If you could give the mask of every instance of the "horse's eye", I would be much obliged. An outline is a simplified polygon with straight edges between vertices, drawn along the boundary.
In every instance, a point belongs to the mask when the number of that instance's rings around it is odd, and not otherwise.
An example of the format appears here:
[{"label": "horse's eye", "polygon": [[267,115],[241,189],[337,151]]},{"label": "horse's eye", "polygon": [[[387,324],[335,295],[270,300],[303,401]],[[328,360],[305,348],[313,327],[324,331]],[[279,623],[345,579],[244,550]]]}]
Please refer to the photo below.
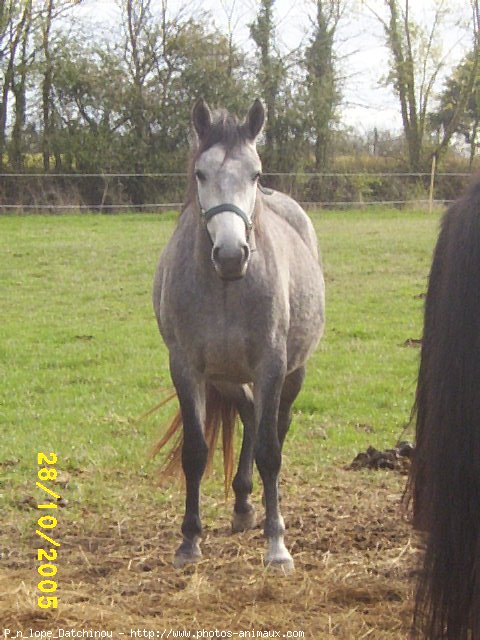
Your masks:
[{"label": "horse's eye", "polygon": [[261,177],[261,172],[257,172],[252,175],[252,181],[254,182],[260,179]]},{"label": "horse's eye", "polygon": [[206,180],[206,176],[205,175],[202,171],[198,170],[196,170],[195,173],[195,175],[200,182],[202,182]]}]

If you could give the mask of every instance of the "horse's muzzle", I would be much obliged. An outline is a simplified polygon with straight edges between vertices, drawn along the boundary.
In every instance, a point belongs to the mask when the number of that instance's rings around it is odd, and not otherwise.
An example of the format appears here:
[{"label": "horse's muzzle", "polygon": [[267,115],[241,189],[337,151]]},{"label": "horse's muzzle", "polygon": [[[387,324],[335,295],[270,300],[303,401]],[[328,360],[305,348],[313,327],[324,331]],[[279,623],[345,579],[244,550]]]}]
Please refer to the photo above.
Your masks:
[{"label": "horse's muzzle", "polygon": [[220,278],[231,281],[242,278],[246,274],[251,253],[250,246],[246,243],[232,246],[228,245],[214,245],[211,256],[216,271]]}]

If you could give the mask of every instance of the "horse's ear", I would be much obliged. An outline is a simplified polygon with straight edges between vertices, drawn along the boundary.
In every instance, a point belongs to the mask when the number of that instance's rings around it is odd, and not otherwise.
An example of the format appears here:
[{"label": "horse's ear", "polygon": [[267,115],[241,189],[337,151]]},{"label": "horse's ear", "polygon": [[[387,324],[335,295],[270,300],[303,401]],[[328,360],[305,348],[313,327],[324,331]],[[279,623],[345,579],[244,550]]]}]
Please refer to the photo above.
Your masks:
[{"label": "horse's ear", "polygon": [[262,103],[259,99],[256,99],[253,104],[248,113],[246,123],[248,135],[252,141],[256,139],[260,133],[263,127],[265,119],[265,112],[264,107]]},{"label": "horse's ear", "polygon": [[192,122],[195,130],[200,140],[204,138],[210,130],[212,123],[211,113],[207,103],[205,102],[203,98],[199,98],[194,105],[192,112]]}]

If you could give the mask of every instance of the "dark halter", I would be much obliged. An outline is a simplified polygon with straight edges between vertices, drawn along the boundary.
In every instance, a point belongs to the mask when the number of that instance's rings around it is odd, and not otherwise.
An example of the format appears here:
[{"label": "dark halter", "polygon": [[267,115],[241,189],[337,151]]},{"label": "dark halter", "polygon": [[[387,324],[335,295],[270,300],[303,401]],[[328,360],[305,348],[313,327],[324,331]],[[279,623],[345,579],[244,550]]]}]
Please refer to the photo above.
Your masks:
[{"label": "dark halter", "polygon": [[212,207],[206,211],[201,207],[201,214],[206,224],[216,215],[223,212],[232,212],[241,217],[245,224],[247,231],[248,236],[253,227],[253,217],[251,221],[246,213],[241,209],[235,205],[230,203],[225,203]]},{"label": "dark halter", "polygon": [[223,212],[231,212],[239,216],[244,222],[246,229],[246,239],[251,251],[256,251],[255,243],[253,231],[254,223],[254,216],[251,220],[244,211],[235,205],[230,203],[225,203],[212,207],[205,211],[199,202],[200,208],[201,216],[205,223],[205,228],[211,243],[213,246],[213,242],[207,227],[208,222],[216,215]]},{"label": "dark halter", "polygon": [[[201,216],[205,223],[205,227],[214,216],[220,213],[228,211],[238,215],[244,222],[246,229],[246,238],[252,252],[256,250],[254,235],[254,215],[251,220],[244,211],[232,203],[225,203],[217,205],[205,211],[198,198]],[[258,189],[264,194],[269,196],[273,194],[273,190],[266,188],[259,184],[258,185]],[[210,240],[213,244],[210,234],[207,228],[206,229]]]}]

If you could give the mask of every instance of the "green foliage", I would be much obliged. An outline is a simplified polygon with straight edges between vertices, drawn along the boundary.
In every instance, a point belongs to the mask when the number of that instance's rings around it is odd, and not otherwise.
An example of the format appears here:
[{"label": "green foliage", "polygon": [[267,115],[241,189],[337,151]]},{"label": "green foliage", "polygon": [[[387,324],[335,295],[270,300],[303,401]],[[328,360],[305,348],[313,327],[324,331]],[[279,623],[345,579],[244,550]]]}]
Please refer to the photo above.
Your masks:
[{"label": "green foliage", "polygon": [[67,151],[64,161],[65,169],[92,172],[116,170],[121,152],[121,140],[116,132],[126,123],[125,108],[129,90],[120,61],[108,50],[103,50],[80,35],[76,36],[63,37],[58,41],[54,58],[53,77],[55,116],[55,125],[52,140],[52,147],[58,154]]},{"label": "green foliage", "polygon": [[[123,31],[109,40],[92,37],[91,31],[81,24],[67,31],[64,25],[58,23],[49,43],[49,61],[45,60],[45,51],[30,60],[28,72],[32,103],[43,98],[40,94],[47,72],[50,84],[48,146],[55,159],[57,171],[106,172],[180,171],[184,169],[189,140],[191,106],[196,97],[202,95],[213,107],[224,106],[235,112],[244,112],[252,97],[251,81],[246,73],[245,55],[203,15],[196,17],[168,18],[166,14],[155,12],[149,0],[122,0],[123,16]],[[43,150],[47,135],[44,124],[45,114],[34,109],[28,115],[41,136],[26,151],[35,152]],[[40,15],[27,47],[40,52],[44,46]],[[7,63],[0,56],[0,70]]]},{"label": "green foliage", "polygon": [[[0,3],[0,170],[25,171],[33,154],[42,154],[43,170],[63,172],[183,172],[190,138],[190,111],[195,98],[202,95],[212,107],[224,106],[242,117],[255,96],[262,97],[267,111],[263,155],[265,172],[324,171],[334,165],[339,139],[337,108],[341,100],[341,85],[339,77],[337,28],[348,8],[347,0],[314,0],[304,10],[311,27],[297,48],[287,52],[278,35],[276,0],[260,0],[250,28],[250,43],[238,46],[232,32],[225,34],[216,27],[212,15],[186,6],[175,16],[170,14],[166,4],[147,0],[118,0],[121,16],[117,27],[107,36],[72,13],[81,0],[32,1]],[[400,95],[405,137],[399,142],[385,140],[384,154],[399,154],[402,167],[407,150],[409,169],[429,168],[429,159],[439,146],[425,126],[425,116],[438,68],[438,27],[446,11],[437,5],[432,25],[415,25],[398,0],[389,0],[383,5],[388,19],[381,18],[392,54],[392,69],[388,80]],[[435,125],[446,130],[457,116],[468,84],[463,70],[469,70],[469,57],[453,76]],[[468,97],[466,116],[455,127],[472,141],[472,154],[476,151],[478,87]],[[142,203],[149,202],[152,192],[138,185],[124,184],[125,202]],[[343,132],[342,151],[356,152],[357,140],[346,128]],[[0,199],[22,203],[22,192],[6,194],[0,184]],[[448,135],[440,144],[448,144]]]}]

